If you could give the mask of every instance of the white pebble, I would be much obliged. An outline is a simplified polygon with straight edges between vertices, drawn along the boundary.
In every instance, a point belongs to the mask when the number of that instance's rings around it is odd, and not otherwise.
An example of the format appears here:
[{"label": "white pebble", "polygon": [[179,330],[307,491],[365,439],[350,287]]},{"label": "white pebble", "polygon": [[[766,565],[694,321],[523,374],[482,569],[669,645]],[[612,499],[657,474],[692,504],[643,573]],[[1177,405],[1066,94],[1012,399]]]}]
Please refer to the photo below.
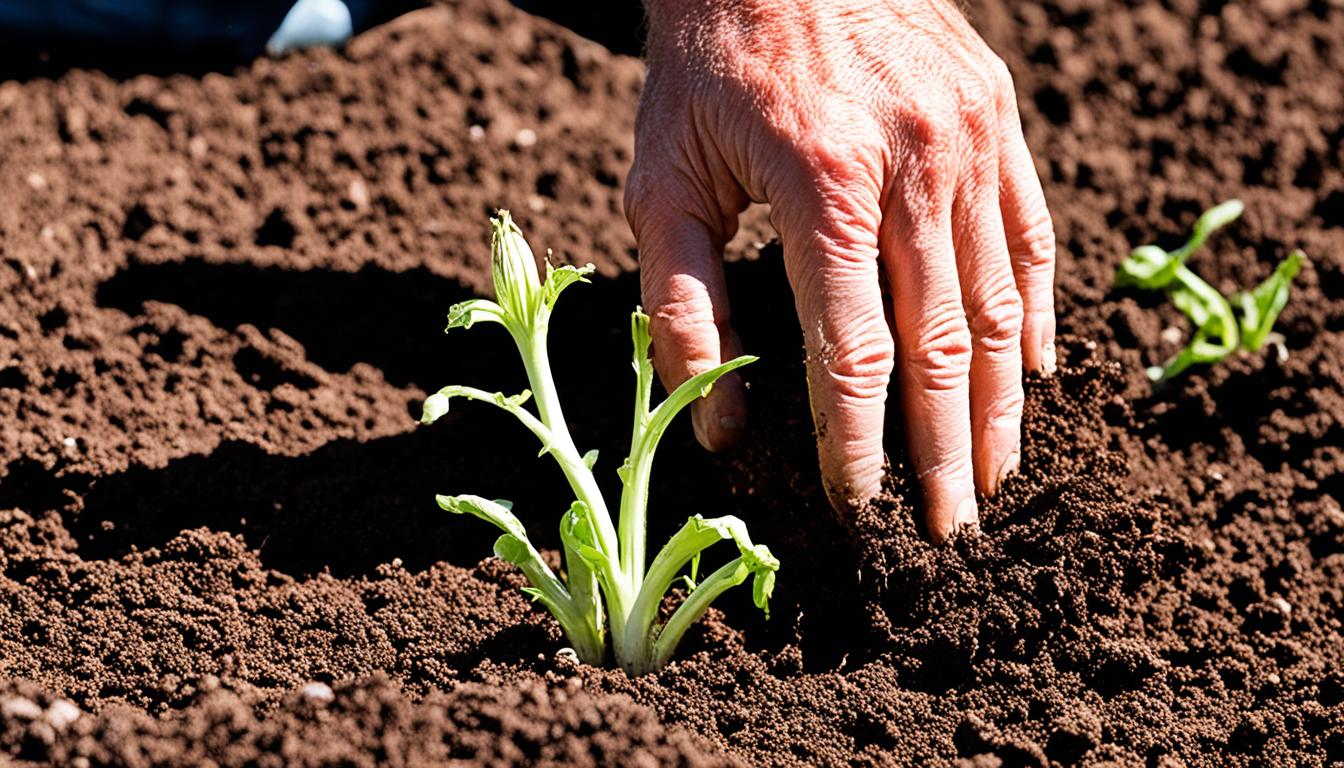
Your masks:
[{"label": "white pebble", "polygon": [[370,195],[366,184],[362,179],[356,178],[351,181],[348,188],[348,195],[350,202],[354,205],[357,210],[364,210],[368,208],[370,203]]},{"label": "white pebble", "polygon": [[63,445],[68,448],[72,448],[76,447],[77,443],[76,438],[67,436],[62,441]]},{"label": "white pebble", "polygon": [[523,128],[518,131],[515,137],[515,143],[520,147],[526,148],[535,145],[537,141],[537,136],[534,130],[527,128]]},{"label": "white pebble", "polygon": [[1273,606],[1278,610],[1285,615],[1290,615],[1293,607],[1283,598],[1275,595],[1270,601]]},{"label": "white pebble", "polygon": [[334,692],[327,684],[319,682],[311,682],[304,685],[301,689],[301,695],[305,698],[311,701],[323,703],[328,703],[334,700]]},{"label": "white pebble", "polygon": [[48,184],[46,178],[41,174],[36,172],[32,172],[25,178],[30,187],[36,190],[41,190],[46,188]]},{"label": "white pebble", "polygon": [[80,717],[82,712],[76,705],[69,701],[62,699],[58,699],[47,708],[46,719],[52,726],[59,730],[63,730]]},{"label": "white pebble", "polygon": [[31,721],[40,718],[43,713],[42,708],[30,699],[23,697],[13,697],[5,700],[0,706],[0,713],[7,717]]},{"label": "white pebble", "polygon": [[1169,326],[1160,331],[1160,339],[1165,343],[1172,345],[1177,345],[1182,341],[1183,335],[1181,329],[1174,326]]},{"label": "white pebble", "polygon": [[473,124],[468,129],[468,136],[471,141],[479,141],[485,137],[486,132],[483,126]]}]

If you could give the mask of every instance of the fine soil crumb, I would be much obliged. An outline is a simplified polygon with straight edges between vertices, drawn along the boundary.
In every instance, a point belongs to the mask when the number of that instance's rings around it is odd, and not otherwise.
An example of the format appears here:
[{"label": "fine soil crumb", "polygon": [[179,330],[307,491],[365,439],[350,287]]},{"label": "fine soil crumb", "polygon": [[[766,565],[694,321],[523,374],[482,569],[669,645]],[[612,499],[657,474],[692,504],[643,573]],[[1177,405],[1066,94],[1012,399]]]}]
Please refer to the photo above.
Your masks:
[{"label": "fine soil crumb", "polygon": [[[681,422],[660,449],[650,541],[661,542],[689,512],[740,515],[783,562],[770,621],[732,592],[691,632],[669,668],[641,679],[573,663],[552,620],[520,593],[521,576],[488,555],[490,530],[440,513],[436,491],[510,497],[542,547],[556,547],[553,519],[568,492],[523,432],[486,409],[461,408],[430,429],[415,429],[419,399],[449,382],[515,392],[523,379],[505,339],[488,328],[442,335],[447,306],[488,286],[487,212],[511,207],[535,246],[568,263],[595,263],[601,277],[568,293],[555,322],[553,361],[578,443],[600,449],[599,476],[612,481],[630,416],[628,313],[639,300],[633,245],[620,208],[642,66],[496,0],[467,0],[414,13],[335,49],[258,61],[232,74],[117,79],[88,70],[0,85],[0,577],[0,752],[21,764],[90,765],[677,765],[1326,765],[1344,760],[1344,95],[1344,7],[1328,2],[1212,3],[978,0],[968,13],[1014,72],[1023,122],[1059,233],[1060,371],[1028,380],[1022,470],[983,508],[982,530],[935,549],[923,541],[897,413],[888,420],[891,467],[883,499],[853,520],[835,520],[819,488],[798,331],[778,254],[754,208],[729,256],[734,322],[747,351],[752,427],[739,447],[708,457]],[[1232,196],[1248,210],[1190,263],[1225,294],[1255,285],[1293,247],[1311,257],[1278,324],[1290,355],[1244,354],[1154,391],[1142,370],[1174,352],[1189,327],[1159,296],[1111,289],[1116,264],[1135,243],[1179,243],[1199,211]]]}]

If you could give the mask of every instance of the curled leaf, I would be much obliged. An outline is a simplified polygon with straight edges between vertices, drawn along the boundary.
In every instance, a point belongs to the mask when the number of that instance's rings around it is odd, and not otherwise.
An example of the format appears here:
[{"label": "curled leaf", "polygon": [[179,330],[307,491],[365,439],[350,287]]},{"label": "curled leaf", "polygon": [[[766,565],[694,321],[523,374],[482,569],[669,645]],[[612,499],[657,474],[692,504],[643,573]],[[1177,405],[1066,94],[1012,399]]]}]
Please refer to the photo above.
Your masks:
[{"label": "curled leaf", "polygon": [[595,271],[595,267],[591,263],[580,267],[565,265],[556,268],[548,259],[546,263],[546,277],[543,287],[542,298],[548,308],[553,309],[560,294],[568,287],[577,282],[590,282],[585,277]]},{"label": "curled leaf", "polygon": [[442,393],[436,393],[425,399],[422,409],[421,424],[432,424],[448,412],[450,404],[450,397]]},{"label": "curled leaf", "polygon": [[503,322],[501,306],[487,299],[473,299],[455,304],[449,308],[446,331],[450,331],[456,328],[468,329],[478,322]]},{"label": "curled leaf", "polygon": [[[456,514],[469,514],[491,523],[510,535],[523,542],[528,540],[524,526],[511,511],[511,504],[474,495],[460,495],[456,496],[436,495],[436,501],[443,510]],[[512,558],[500,557],[513,562]]]},{"label": "curled leaf", "polygon": [[1177,252],[1182,262],[1195,251],[1199,249],[1211,234],[1238,219],[1244,211],[1244,205],[1240,199],[1230,199],[1207,210],[1197,219],[1193,227],[1191,239]]},{"label": "curled leaf", "polygon": [[566,549],[575,553],[593,570],[600,571],[608,566],[607,560],[600,547],[595,523],[592,518],[592,513],[588,505],[580,501],[575,501],[562,519],[560,531],[562,541]]},{"label": "curled leaf", "polygon": [[1121,264],[1117,272],[1115,283],[1117,287],[1134,287],[1147,290],[1155,290],[1167,287],[1174,279],[1176,270],[1182,263],[1179,258],[1155,245],[1145,245],[1134,249]]}]

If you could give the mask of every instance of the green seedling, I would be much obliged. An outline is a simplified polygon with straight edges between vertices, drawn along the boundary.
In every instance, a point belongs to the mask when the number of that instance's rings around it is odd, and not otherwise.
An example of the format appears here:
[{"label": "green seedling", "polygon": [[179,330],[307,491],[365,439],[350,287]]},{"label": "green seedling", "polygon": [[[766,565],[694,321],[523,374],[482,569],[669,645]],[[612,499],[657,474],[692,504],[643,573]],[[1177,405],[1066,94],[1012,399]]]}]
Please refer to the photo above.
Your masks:
[{"label": "green seedling", "polygon": [[[447,386],[425,400],[421,422],[428,425],[445,414],[453,398],[483,401],[514,415],[542,443],[539,456],[548,454],[557,462],[576,498],[561,517],[560,530],[566,577],[563,581],[545,564],[508,502],[467,495],[437,497],[438,505],[452,513],[474,515],[503,530],[493,549],[497,556],[519,567],[532,585],[524,590],[553,614],[579,659],[595,665],[604,661],[608,626],[615,659],[631,675],[659,669],[671,658],[681,638],[720,593],[752,577],[754,601],[767,615],[779,563],[766,546],[752,544],[744,523],[736,517],[691,517],[646,567],[646,532],[649,483],[656,446],[676,414],[707,393],[718,378],[757,359],[750,356],[739,357],[688,379],[657,406],[652,406],[653,375],[648,316],[637,308],[631,317],[636,388],[630,453],[617,471],[622,487],[615,524],[593,473],[597,452],[580,453],[571,437],[557,393],[548,356],[547,337],[552,312],[561,293],[572,284],[585,281],[593,267],[547,266],[542,280],[531,250],[506,210],[492,222],[492,276],[496,300],[476,299],[455,305],[449,310],[447,331],[485,322],[500,323],[509,332],[521,357],[531,389],[511,397],[464,386]],[[738,556],[697,582],[700,554],[714,543],[731,539]],[[664,624],[659,619],[659,608],[670,586],[683,581],[690,591]],[[532,400],[536,413],[525,406]]]},{"label": "green seedling", "polygon": [[1192,339],[1179,353],[1162,365],[1148,368],[1146,373],[1154,382],[1172,379],[1192,365],[1217,363],[1237,350],[1258,351],[1267,343],[1275,344],[1281,359],[1287,355],[1281,335],[1271,332],[1274,323],[1288,300],[1291,282],[1307,259],[1302,251],[1295,251],[1282,261],[1265,281],[1251,292],[1237,295],[1235,304],[1241,313],[1239,320],[1234,313],[1234,305],[1213,287],[1184,265],[1189,257],[1202,246],[1211,234],[1239,218],[1245,208],[1241,200],[1229,200],[1204,212],[1196,222],[1190,239],[1177,250],[1167,251],[1155,245],[1144,245],[1134,249],[1121,264],[1116,275],[1116,286],[1153,290],[1166,290],[1174,305],[1190,319],[1195,329]]}]

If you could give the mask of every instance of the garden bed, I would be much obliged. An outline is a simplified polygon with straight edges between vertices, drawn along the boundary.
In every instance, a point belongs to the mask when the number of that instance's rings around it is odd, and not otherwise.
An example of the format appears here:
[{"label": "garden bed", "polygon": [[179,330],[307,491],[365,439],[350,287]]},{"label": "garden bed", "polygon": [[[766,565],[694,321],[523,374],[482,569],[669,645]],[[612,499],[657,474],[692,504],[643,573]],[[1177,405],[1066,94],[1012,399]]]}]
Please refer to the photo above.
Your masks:
[{"label": "garden bed", "polygon": [[[856,521],[835,521],[819,489],[797,329],[777,253],[756,210],[730,249],[735,322],[748,352],[752,425],[743,445],[715,457],[700,452],[683,422],[665,440],[653,482],[651,543],[660,544],[690,509],[741,516],[783,562],[771,620],[731,593],[660,674],[634,679],[557,656],[559,627],[519,592],[521,576],[486,555],[493,535],[436,508],[434,492],[510,497],[545,547],[565,483],[517,427],[487,409],[460,408],[430,430],[414,425],[422,396],[447,382],[517,390],[522,373],[493,329],[442,335],[447,306],[487,287],[487,211],[511,206],[532,243],[568,262],[597,264],[600,277],[568,292],[553,356],[577,442],[599,448],[611,479],[629,417],[628,311],[639,301],[633,244],[620,209],[642,65],[493,0],[474,0],[413,13],[335,50],[258,61],[232,75],[117,78],[85,71],[0,85],[0,628],[0,748],[18,761],[64,764],[431,764],[452,759],[549,764],[981,764],[1312,765],[1344,760],[1344,19],[1344,6],[1323,0],[1228,4],[978,1],[970,16],[1014,71],[1025,125],[1059,232],[1060,373],[1029,381],[1022,470],[983,511],[983,533],[934,550],[919,537],[895,420],[886,497]],[[1256,283],[1295,246],[1312,257],[1279,324],[1291,355],[1242,355],[1153,392],[1142,371],[1175,351],[1184,321],[1156,295],[1111,290],[1114,269],[1133,243],[1177,244],[1201,209],[1232,196],[1246,200],[1247,215],[1193,258],[1192,267],[1225,293]]]}]

